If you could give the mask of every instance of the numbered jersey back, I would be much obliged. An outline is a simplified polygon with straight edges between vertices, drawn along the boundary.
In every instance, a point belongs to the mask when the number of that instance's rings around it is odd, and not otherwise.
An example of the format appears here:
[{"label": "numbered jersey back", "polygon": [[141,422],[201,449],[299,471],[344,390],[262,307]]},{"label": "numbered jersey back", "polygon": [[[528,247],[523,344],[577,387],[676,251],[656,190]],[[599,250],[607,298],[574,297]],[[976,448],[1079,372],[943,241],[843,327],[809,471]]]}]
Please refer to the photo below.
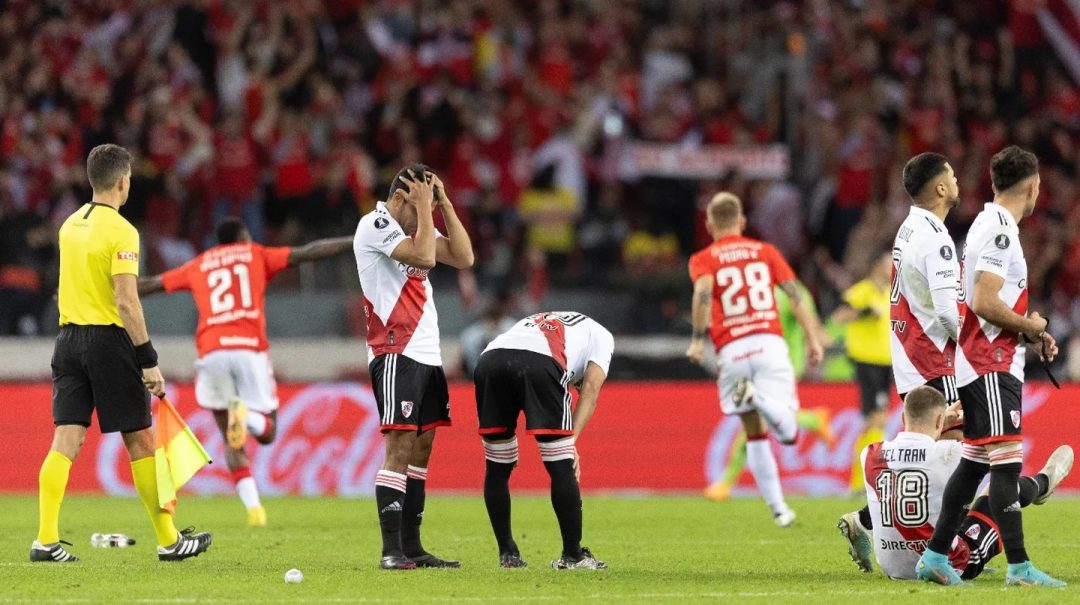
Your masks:
[{"label": "numbered jersey back", "polygon": [[689,268],[692,281],[711,275],[714,279],[710,333],[717,351],[730,342],[751,334],[764,333],[783,334],[774,294],[774,286],[795,278],[794,273],[779,251],[770,244],[741,236],[720,238],[690,258]]},{"label": "numbered jersey back", "polygon": [[890,577],[900,579],[914,579],[914,568],[932,535],[939,514],[945,486],[960,461],[963,447],[959,441],[936,441],[924,434],[901,432],[894,440],[872,444],[863,450],[864,484],[872,520],[876,559],[883,572]]},{"label": "numbered jersey back", "polygon": [[266,285],[273,276],[288,266],[289,248],[267,248],[255,243],[246,242],[215,246],[184,265],[161,275],[166,292],[190,290],[199,313],[199,320],[196,336],[198,352],[200,356],[219,349],[248,349],[260,351],[268,348],[264,308]]}]

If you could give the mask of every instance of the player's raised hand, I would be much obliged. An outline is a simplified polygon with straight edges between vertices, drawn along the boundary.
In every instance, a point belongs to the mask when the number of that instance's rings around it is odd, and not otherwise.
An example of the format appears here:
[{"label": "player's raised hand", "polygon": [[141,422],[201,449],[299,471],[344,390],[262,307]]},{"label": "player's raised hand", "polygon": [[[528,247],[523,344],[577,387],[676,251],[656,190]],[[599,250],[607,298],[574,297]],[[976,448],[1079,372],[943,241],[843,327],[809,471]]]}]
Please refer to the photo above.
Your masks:
[{"label": "player's raised hand", "polygon": [[690,344],[685,354],[688,359],[692,362],[699,365],[702,363],[704,356],[704,341],[700,339],[693,339]]},{"label": "player's raised hand", "polygon": [[411,203],[417,207],[418,211],[423,210],[430,211],[434,202],[433,195],[433,189],[431,181],[429,177],[430,173],[416,174],[412,170],[408,170],[401,178],[409,184],[409,191],[406,199]]},{"label": "player's raised hand", "polygon": [[434,206],[440,209],[445,209],[451,206],[451,202],[446,194],[445,186],[439,177],[434,172],[429,173],[434,195]]},{"label": "player's raised hand", "polygon": [[160,397],[165,394],[165,382],[159,367],[155,367],[143,369],[143,382],[147,389],[155,396]]}]

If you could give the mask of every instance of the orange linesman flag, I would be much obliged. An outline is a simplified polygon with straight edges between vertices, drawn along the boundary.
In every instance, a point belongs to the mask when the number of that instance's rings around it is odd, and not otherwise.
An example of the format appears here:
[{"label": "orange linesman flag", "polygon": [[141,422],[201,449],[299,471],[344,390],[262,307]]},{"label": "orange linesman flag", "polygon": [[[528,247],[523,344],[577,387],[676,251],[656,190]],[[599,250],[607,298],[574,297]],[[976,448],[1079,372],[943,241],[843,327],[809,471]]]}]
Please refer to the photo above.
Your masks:
[{"label": "orange linesman flag", "polygon": [[155,460],[159,505],[165,510],[174,513],[177,501],[177,492],[199,469],[212,461],[208,453],[168,399],[162,396],[158,408],[156,420],[155,445]]}]

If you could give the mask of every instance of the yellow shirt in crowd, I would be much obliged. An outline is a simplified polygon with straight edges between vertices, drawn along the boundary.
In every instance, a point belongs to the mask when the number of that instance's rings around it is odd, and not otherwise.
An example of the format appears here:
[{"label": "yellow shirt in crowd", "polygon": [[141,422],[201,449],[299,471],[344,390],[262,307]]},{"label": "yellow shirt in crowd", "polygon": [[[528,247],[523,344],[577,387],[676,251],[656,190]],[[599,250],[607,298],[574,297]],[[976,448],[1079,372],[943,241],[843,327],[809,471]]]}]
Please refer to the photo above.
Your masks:
[{"label": "yellow shirt in crowd", "polygon": [[848,355],[854,361],[867,364],[884,365],[891,365],[890,342],[890,293],[888,289],[883,289],[869,279],[865,279],[850,287],[843,295],[844,302],[855,310],[860,313],[859,317],[846,325],[845,338]]}]

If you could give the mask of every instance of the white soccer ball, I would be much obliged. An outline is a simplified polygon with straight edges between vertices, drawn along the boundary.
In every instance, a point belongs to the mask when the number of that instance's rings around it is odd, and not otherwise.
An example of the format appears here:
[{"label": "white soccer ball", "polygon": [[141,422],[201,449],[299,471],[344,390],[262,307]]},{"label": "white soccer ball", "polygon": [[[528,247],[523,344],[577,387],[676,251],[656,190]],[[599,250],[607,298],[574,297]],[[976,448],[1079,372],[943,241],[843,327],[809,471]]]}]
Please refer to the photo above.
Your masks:
[{"label": "white soccer ball", "polygon": [[301,583],[303,580],[303,573],[298,569],[293,568],[288,570],[285,574],[284,578],[286,583]]}]

